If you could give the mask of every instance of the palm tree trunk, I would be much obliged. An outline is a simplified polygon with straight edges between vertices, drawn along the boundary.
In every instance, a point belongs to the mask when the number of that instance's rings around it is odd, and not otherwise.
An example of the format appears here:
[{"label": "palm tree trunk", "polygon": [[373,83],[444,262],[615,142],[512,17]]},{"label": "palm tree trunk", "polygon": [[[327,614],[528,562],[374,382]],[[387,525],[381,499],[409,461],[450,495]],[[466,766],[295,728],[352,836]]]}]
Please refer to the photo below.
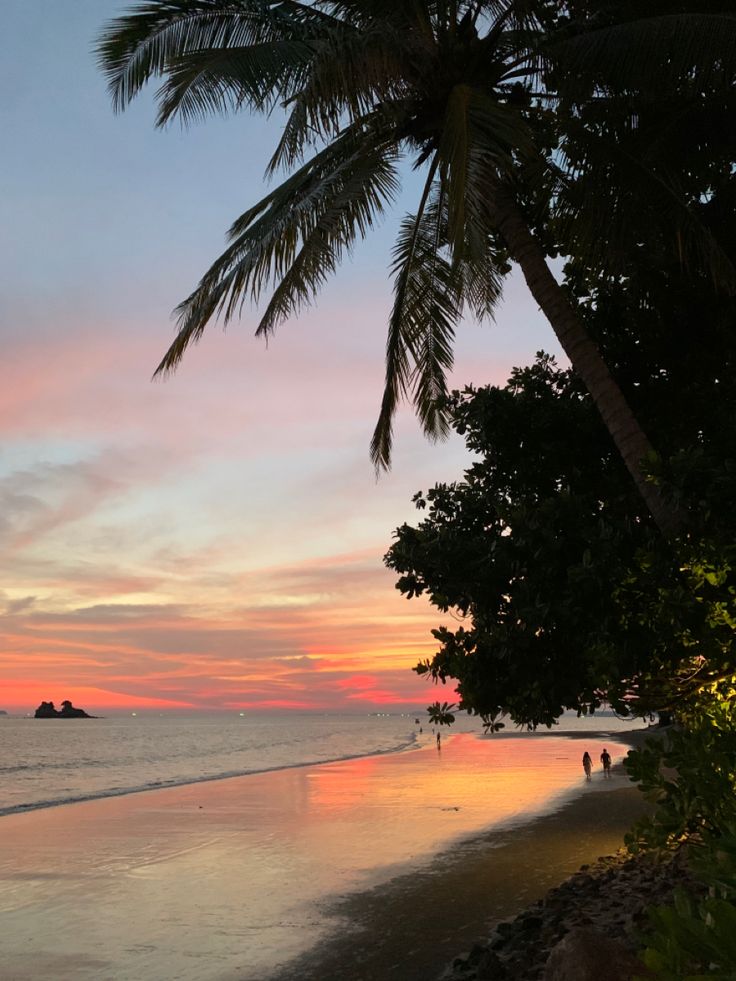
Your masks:
[{"label": "palm tree trunk", "polygon": [[547,318],[572,366],[590,393],[610,434],[657,526],[666,538],[674,537],[682,523],[682,515],[663,498],[657,486],[646,479],[641,469],[641,462],[655,451],[636,419],[621,390],[611,375],[596,345],[589,336],[581,317],[551,273],[541,246],[530,230],[512,195],[500,186],[494,196],[493,221],[508,246],[512,258],[519,264],[530,292]]}]

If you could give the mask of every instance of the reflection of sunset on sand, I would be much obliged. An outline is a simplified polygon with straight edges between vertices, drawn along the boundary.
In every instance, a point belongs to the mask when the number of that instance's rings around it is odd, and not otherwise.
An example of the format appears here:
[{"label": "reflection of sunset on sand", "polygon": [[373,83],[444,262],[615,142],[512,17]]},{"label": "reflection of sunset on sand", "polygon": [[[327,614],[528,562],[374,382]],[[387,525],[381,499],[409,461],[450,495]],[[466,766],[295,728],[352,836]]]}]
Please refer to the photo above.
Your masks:
[{"label": "reflection of sunset on sand", "polygon": [[[461,733],[446,739],[440,756],[434,748],[255,775],[2,817],[0,869],[3,885],[4,966],[13,978],[43,981],[113,977],[118,981],[155,981],[170,977],[217,979],[232,976],[260,980],[291,959],[325,945],[340,923],[340,910],[325,913],[326,900],[375,886],[382,888],[404,872],[420,873],[451,842],[497,824],[508,827],[549,806],[550,798],[580,786],[579,740],[544,737],[476,737]],[[609,841],[577,834],[565,844],[565,834],[556,847],[578,863],[595,856]],[[609,738],[607,745],[617,759],[626,749]],[[546,858],[528,854],[532,867]],[[626,785],[614,776],[613,791]],[[593,793],[590,798],[608,799],[610,795]]]}]

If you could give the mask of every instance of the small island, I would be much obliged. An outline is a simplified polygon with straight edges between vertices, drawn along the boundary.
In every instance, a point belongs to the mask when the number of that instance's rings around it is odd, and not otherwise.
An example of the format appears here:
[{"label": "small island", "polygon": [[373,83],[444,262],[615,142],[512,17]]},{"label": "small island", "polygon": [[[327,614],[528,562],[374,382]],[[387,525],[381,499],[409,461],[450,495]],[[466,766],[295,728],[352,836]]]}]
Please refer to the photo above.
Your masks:
[{"label": "small island", "polygon": [[54,705],[53,701],[46,702],[42,702],[35,712],[34,717],[43,719],[54,718],[96,718],[87,713],[82,709],[74,707],[71,701],[65,699],[61,704],[61,709],[57,710]]}]

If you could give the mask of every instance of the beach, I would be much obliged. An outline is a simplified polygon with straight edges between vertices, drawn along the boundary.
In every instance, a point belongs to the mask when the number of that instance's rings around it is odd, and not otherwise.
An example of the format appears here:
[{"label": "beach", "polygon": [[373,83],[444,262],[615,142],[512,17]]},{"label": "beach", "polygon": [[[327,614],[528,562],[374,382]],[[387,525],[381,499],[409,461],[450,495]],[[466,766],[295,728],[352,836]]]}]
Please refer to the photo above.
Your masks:
[{"label": "beach", "polygon": [[440,857],[426,869],[399,877],[386,886],[339,901],[334,908],[348,920],[342,933],[276,977],[280,981],[346,981],[376,981],[393,978],[409,981],[433,981],[457,958],[487,938],[496,922],[514,916],[587,863],[620,847],[624,831],[642,814],[642,797],[634,788],[619,787],[573,800],[554,814],[542,816],[518,829],[484,835]]},{"label": "beach", "polygon": [[[582,779],[580,740],[550,736],[482,739],[465,733],[446,739],[440,752],[431,744],[412,751],[257,774],[7,815],[0,819],[1,977],[21,981],[80,979],[219,981],[240,979],[376,981],[392,977],[412,981],[437,977],[452,959],[489,933],[494,921],[514,915],[584,864],[617,848],[626,829],[644,808],[641,797],[617,766],[610,781],[596,773],[590,785]],[[619,733],[584,736],[591,749],[604,739],[618,761],[628,748]],[[529,753],[540,763],[529,770]]]}]

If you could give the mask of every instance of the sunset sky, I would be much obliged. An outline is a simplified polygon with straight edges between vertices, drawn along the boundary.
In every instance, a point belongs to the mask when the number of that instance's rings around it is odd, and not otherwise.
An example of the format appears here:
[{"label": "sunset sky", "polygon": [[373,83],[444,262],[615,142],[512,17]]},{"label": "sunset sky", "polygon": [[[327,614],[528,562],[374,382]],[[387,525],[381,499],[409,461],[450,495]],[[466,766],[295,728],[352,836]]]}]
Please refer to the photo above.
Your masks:
[{"label": "sunset sky", "polygon": [[[328,286],[315,309],[281,328],[268,347],[252,337],[256,318],[250,310],[225,333],[215,326],[169,381],[152,383],[151,374],[174,334],[170,314],[222,248],[228,223],[263,193],[262,173],[281,121],[235,117],[211,120],[190,130],[154,130],[152,91],[115,117],[91,49],[104,23],[127,7],[118,0],[5,0],[0,63],[3,148],[0,211],[2,362],[0,392],[0,709],[29,712],[43,699],[71,699],[91,711],[284,708],[359,711],[426,705],[438,696],[410,667],[434,651],[429,629],[444,620],[424,603],[402,599],[381,562],[396,526],[416,516],[410,498],[420,488],[460,477],[469,459],[460,440],[426,443],[410,410],[401,414],[393,470],[376,481],[367,450],[380,401],[391,285],[387,273],[393,236],[412,193]],[[495,325],[467,324],[458,341],[454,384],[504,382],[512,365],[529,363],[540,347],[557,354],[555,339],[517,278],[511,280]]]}]

